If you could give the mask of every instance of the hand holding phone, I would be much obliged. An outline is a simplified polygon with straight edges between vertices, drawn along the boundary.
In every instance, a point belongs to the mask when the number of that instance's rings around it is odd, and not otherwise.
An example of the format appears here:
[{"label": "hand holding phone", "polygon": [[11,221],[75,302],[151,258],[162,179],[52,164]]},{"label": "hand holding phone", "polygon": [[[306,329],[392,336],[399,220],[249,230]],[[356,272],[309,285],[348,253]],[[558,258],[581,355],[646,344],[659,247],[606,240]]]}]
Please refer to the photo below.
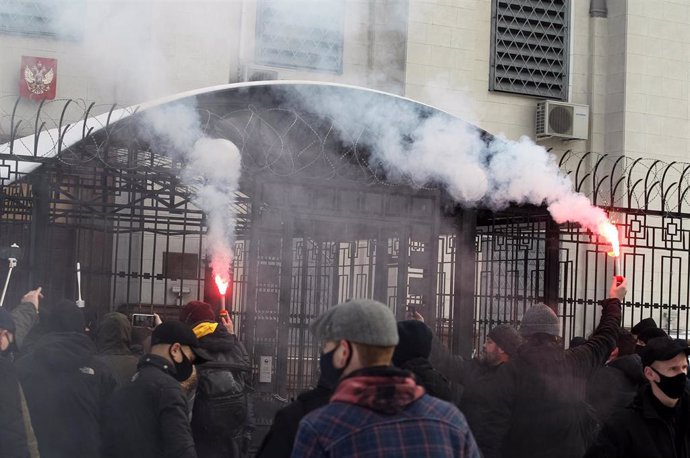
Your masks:
[{"label": "hand holding phone", "polygon": [[137,327],[154,328],[156,325],[156,316],[153,314],[144,314],[132,313],[132,326]]}]

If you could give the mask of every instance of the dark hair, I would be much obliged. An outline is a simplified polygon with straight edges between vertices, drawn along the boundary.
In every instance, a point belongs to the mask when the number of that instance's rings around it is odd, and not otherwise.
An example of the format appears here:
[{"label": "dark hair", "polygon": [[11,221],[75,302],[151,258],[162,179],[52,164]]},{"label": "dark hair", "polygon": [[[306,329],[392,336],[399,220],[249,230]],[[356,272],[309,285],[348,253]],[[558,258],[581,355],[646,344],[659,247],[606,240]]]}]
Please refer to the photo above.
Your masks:
[{"label": "dark hair", "polygon": [[636,340],[632,333],[624,329],[620,329],[619,334],[617,340],[617,346],[619,350],[618,357],[630,355],[635,353]]}]

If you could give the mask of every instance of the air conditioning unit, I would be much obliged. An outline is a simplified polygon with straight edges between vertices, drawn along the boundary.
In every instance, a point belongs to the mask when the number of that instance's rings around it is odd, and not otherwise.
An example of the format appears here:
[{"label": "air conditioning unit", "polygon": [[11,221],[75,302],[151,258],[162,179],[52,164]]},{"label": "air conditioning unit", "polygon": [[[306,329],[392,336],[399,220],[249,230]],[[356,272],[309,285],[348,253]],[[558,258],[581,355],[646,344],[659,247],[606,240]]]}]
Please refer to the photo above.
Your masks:
[{"label": "air conditioning unit", "polygon": [[589,106],[553,101],[542,101],[537,104],[536,119],[536,139],[542,139],[552,137],[558,137],[568,139],[573,139],[584,140],[588,139],[589,123]]},{"label": "air conditioning unit", "polygon": [[254,65],[245,64],[240,67],[240,71],[239,80],[242,82],[269,81],[280,79],[280,73],[276,69]]}]

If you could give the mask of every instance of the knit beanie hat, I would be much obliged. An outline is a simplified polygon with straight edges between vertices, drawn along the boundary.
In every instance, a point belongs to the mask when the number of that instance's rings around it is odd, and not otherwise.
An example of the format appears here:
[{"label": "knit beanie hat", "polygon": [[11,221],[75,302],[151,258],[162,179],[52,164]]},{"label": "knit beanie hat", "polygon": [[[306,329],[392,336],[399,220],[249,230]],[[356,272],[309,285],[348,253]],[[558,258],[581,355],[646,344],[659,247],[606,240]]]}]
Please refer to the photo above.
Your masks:
[{"label": "knit beanie hat", "polygon": [[518,348],[522,343],[522,338],[518,332],[514,327],[507,324],[501,324],[496,326],[488,333],[487,337],[497,344],[498,347],[506,353],[511,356],[515,355]]},{"label": "knit beanie hat", "polygon": [[542,333],[554,336],[560,336],[560,325],[558,317],[551,308],[542,303],[538,303],[527,310],[523,316],[519,331],[522,336],[525,337],[538,333]]},{"label": "knit beanie hat", "polygon": [[649,317],[642,320],[635,325],[631,330],[632,334],[638,336],[647,329],[652,328],[658,328],[658,326],[654,319]]},{"label": "knit beanie hat", "polygon": [[318,316],[310,325],[312,331],[317,338],[323,341],[331,341],[346,340],[356,343],[372,346],[392,347],[397,345],[399,341],[396,320],[394,314],[385,304],[369,299],[354,299],[335,306]]},{"label": "knit beanie hat", "polygon": [[649,342],[652,339],[662,337],[668,337],[668,335],[663,329],[656,327],[650,327],[643,329],[638,336],[639,340],[645,343]]},{"label": "knit beanie hat", "polygon": [[182,308],[180,312],[179,319],[181,322],[192,325],[205,321],[215,322],[215,315],[211,305],[201,301],[191,301]]},{"label": "knit beanie hat", "polygon": [[420,321],[416,320],[406,320],[397,322],[397,326],[399,337],[399,342],[395,349],[393,356],[393,363],[398,366],[414,358],[428,358],[431,352],[433,335],[431,330],[427,325]]}]

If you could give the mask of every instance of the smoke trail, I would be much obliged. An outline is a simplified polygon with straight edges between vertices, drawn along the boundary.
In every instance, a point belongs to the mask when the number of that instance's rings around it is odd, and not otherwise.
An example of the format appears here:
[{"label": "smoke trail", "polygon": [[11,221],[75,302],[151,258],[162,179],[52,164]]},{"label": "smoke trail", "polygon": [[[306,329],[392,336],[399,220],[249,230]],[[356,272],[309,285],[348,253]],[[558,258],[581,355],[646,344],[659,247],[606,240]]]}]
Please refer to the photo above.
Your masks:
[{"label": "smoke trail", "polygon": [[604,211],[592,205],[587,197],[574,191],[569,177],[561,172],[553,156],[526,137],[514,141],[498,136],[488,139],[479,129],[444,113],[406,100],[383,96],[377,93],[344,91],[337,92],[311,87],[300,87],[297,103],[303,103],[323,117],[332,119],[345,140],[355,138],[357,142],[366,144],[370,151],[369,163],[385,171],[386,178],[419,187],[437,183],[442,185],[454,200],[465,206],[482,206],[495,210],[506,208],[511,204],[545,205],[556,223],[575,222],[598,234],[599,226],[607,220]]},{"label": "smoke trail", "polygon": [[156,143],[163,146],[168,153],[179,158],[184,165],[180,175],[183,184],[189,187],[193,192],[193,203],[205,213],[207,220],[206,250],[211,259],[211,266],[214,276],[218,274],[224,279],[228,279],[233,255],[233,241],[237,215],[233,205],[235,196],[238,190],[241,170],[241,157],[238,148],[229,140],[208,138],[204,135],[197,112],[189,103],[180,102],[173,105],[149,110],[144,115],[144,121],[154,134]]}]

